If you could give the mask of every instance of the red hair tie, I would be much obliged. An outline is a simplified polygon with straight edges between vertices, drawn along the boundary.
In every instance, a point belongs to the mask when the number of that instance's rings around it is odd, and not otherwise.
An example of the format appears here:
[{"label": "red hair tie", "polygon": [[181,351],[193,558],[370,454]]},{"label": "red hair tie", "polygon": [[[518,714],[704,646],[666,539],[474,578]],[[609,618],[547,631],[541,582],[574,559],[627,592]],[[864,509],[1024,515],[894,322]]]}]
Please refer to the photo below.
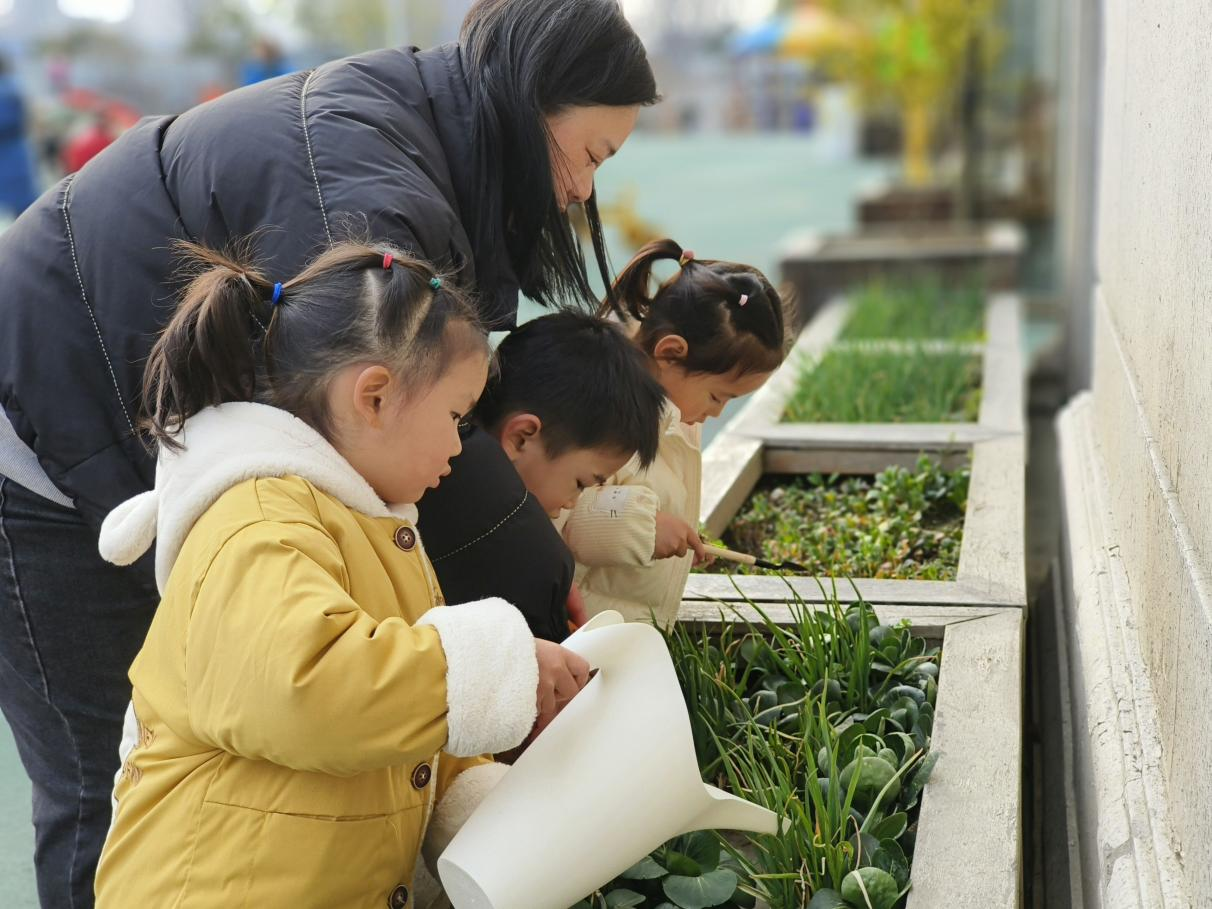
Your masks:
[{"label": "red hair tie", "polygon": [[687,249],[682,251],[682,253],[678,261],[680,267],[684,267],[689,262],[694,260],[695,254],[692,250]]},{"label": "red hair tie", "polygon": [[383,262],[383,269],[390,269],[393,261],[393,254],[388,253],[384,255]]}]

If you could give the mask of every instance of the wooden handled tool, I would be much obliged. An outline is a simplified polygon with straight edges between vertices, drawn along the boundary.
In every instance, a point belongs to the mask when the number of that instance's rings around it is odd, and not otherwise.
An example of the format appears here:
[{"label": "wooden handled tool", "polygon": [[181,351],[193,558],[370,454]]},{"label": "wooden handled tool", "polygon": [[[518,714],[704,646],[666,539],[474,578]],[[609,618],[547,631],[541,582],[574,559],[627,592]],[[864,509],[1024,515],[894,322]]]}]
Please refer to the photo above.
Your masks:
[{"label": "wooden handled tool", "polygon": [[704,548],[708,554],[724,560],[770,570],[809,573],[807,568],[794,562],[786,561],[776,563],[761,559],[753,555],[715,546],[705,544]]}]

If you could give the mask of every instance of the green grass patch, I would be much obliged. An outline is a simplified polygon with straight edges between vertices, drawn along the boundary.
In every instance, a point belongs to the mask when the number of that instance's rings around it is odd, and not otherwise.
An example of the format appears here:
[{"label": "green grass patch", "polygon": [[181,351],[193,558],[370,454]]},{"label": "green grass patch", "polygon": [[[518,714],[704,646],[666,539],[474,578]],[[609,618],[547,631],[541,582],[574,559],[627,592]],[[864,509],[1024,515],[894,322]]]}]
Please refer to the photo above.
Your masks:
[{"label": "green grass patch", "polygon": [[[933,459],[922,456],[913,470],[894,466],[872,477],[804,476],[773,476],[765,478],[748,498],[724,534],[724,543],[729,547],[773,562],[794,561],[820,576],[932,580],[954,580],[957,571],[970,476],[969,467],[946,471]],[[737,573],[739,566],[718,560],[707,570],[716,573]],[[769,574],[765,570],[745,567],[743,573]]]},{"label": "green grass patch", "polygon": [[783,422],[836,422],[847,423],[972,422],[978,419],[981,393],[981,356],[967,352],[920,349],[898,351],[858,348],[833,348],[817,362],[804,369],[783,416]]},{"label": "green grass patch", "polygon": [[840,336],[842,340],[886,339],[943,339],[957,341],[980,341],[984,333],[985,296],[976,284],[959,287],[944,287],[939,281],[919,281],[896,285],[878,282],[867,285],[851,295],[851,314]]}]

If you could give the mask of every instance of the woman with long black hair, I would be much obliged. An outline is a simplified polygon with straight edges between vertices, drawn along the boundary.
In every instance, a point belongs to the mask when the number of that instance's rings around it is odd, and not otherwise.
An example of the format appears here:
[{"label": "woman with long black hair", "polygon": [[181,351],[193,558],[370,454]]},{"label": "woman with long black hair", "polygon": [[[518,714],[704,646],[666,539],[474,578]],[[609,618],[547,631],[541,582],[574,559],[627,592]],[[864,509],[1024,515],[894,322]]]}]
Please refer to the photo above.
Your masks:
[{"label": "woman with long black hair", "polygon": [[482,317],[494,329],[514,324],[519,291],[548,306],[591,300],[588,270],[565,209],[582,202],[590,225],[596,266],[609,286],[605,249],[593,194],[593,175],[631,133],[640,107],[659,99],[644,49],[614,0],[478,0],[466,19],[459,42],[425,51],[402,47],[368,53],[244,88],[178,116],[146,119],[76,174],[49,190],[0,239],[0,703],[34,787],[37,879],[43,906],[91,907],[94,866],[108,823],[122,714],[130,694],[126,671],[150,620],[157,598],[148,565],[122,570],[102,562],[96,551],[97,526],[110,508],[153,485],[154,462],[138,433],[140,375],[155,334],[171,318],[177,285],[172,249],[178,239],[219,248],[251,235],[254,255],[268,274],[293,275],[318,251],[351,230],[382,238],[434,263],[475,293]]}]

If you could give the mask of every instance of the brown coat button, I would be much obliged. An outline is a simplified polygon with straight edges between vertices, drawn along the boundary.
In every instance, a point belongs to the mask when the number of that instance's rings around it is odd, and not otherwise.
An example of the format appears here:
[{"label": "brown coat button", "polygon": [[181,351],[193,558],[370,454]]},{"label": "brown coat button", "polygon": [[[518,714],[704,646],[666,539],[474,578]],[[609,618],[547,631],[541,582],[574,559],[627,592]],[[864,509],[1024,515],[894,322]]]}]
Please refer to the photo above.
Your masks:
[{"label": "brown coat button", "polygon": [[398,548],[406,552],[410,551],[416,546],[416,533],[411,527],[402,525],[396,530],[394,540]]},{"label": "brown coat button", "polygon": [[425,788],[430,782],[432,775],[432,771],[429,763],[422,763],[415,768],[412,775],[412,784],[414,788],[420,790]]},{"label": "brown coat button", "polygon": [[388,898],[387,904],[390,909],[405,909],[408,903],[409,895],[408,889],[403,885],[399,885],[393,890]]}]

